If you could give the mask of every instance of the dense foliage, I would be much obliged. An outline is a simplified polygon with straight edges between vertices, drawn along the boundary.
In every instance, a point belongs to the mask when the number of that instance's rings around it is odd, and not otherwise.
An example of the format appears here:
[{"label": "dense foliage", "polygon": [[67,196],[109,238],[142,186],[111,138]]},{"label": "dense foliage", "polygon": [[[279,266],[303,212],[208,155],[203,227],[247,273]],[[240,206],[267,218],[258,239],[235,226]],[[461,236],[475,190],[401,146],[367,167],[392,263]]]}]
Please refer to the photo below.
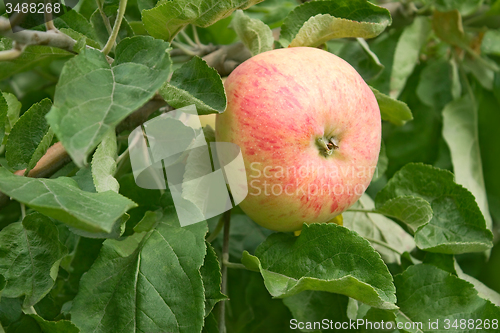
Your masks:
[{"label": "dense foliage", "polygon": [[[452,332],[498,332],[500,315],[500,248],[497,244],[500,213],[500,0],[408,0],[396,2],[355,0],[304,1],[292,0],[159,0],[81,0],[72,10],[32,29],[12,32],[5,7],[0,22],[0,193],[0,332],[224,332],[288,332],[295,328],[312,333],[331,330],[313,325],[327,318],[331,326],[358,320],[394,324],[387,332],[429,332],[436,328]],[[299,46],[319,47],[346,59],[372,88],[382,112],[383,142],[376,174],[366,193],[343,217],[343,224],[306,224],[300,234],[271,232],[256,225],[237,206],[227,213],[187,227],[180,227],[169,191],[141,189],[135,182],[128,153],[128,134],[145,121],[168,111],[194,104],[201,115],[224,112],[226,101],[222,80],[242,61],[270,49]],[[343,328],[357,333],[371,330],[363,325]],[[213,128],[204,128],[206,140],[213,140]],[[23,20],[10,16],[15,25]],[[225,233],[217,234],[225,223]]]}]

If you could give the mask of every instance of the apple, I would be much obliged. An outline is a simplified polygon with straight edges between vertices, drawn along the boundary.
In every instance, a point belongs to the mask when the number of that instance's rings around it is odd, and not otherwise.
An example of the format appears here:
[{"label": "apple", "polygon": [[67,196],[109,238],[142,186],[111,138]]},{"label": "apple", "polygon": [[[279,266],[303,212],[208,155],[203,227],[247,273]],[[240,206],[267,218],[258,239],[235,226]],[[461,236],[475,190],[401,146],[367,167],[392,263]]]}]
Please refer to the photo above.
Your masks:
[{"label": "apple", "polygon": [[343,212],[356,202],[369,185],[376,167],[381,143],[381,120],[380,111],[374,94],[358,73],[344,60],[328,52],[315,48],[297,47],[269,51],[254,56],[237,67],[228,77],[224,84],[228,101],[226,111],[216,116],[216,141],[236,143],[241,149],[247,176],[248,196],[239,204],[243,211],[257,223],[269,229],[283,232],[300,230],[303,224],[328,222]]}]

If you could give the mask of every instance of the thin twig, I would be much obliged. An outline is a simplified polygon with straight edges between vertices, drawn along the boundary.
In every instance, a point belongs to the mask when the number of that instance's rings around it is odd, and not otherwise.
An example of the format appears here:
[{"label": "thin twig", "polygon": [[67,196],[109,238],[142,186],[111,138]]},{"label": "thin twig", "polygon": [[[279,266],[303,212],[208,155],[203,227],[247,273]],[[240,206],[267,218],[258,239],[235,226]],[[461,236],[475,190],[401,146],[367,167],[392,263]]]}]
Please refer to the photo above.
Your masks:
[{"label": "thin twig", "polygon": [[26,215],[26,208],[24,204],[25,203],[20,203],[21,211],[21,217],[23,221]]},{"label": "thin twig", "polygon": [[[27,176],[29,177],[38,178],[47,177],[51,175],[60,168],[71,160],[68,154],[62,145],[61,142],[57,142],[48,149],[47,151],[37,163],[35,167],[31,170],[29,172]],[[15,171],[15,175],[23,175],[26,169]]]},{"label": "thin twig", "polygon": [[20,50],[16,48],[11,48],[13,49],[2,51],[0,51],[0,61],[5,61],[12,60],[17,58],[22,54],[22,50]]},{"label": "thin twig", "polygon": [[74,53],[73,47],[77,42],[66,34],[56,32],[51,30],[46,32],[31,30],[22,30],[14,32],[12,31],[10,23],[8,19],[0,16],[0,34],[24,45],[44,45],[59,48]]},{"label": "thin twig", "polygon": [[180,33],[185,40],[190,45],[194,47],[198,47],[199,45],[194,42],[184,30],[181,30]]},{"label": "thin twig", "polygon": [[174,46],[175,46],[181,50],[182,50],[183,53],[189,55],[194,56],[198,55],[196,51],[191,50],[189,46],[177,41],[173,41],[170,43]]},{"label": "thin twig", "polygon": [[[224,224],[224,231],[222,251],[221,286],[221,290],[222,294],[227,295],[227,265],[229,257],[229,245],[230,225],[231,211],[229,210],[223,214]],[[219,311],[219,333],[226,333],[225,320],[225,302],[224,300],[220,302]]]},{"label": "thin twig", "polygon": [[223,263],[226,267],[236,269],[247,269],[245,265],[238,263],[234,263],[230,262],[227,260],[223,260]]},{"label": "thin twig", "polygon": [[[56,27],[54,25],[52,18],[52,12],[44,11],[44,18],[47,32],[48,31],[53,30],[53,31],[57,31]],[[45,5],[45,8],[47,8],[47,4],[52,2],[49,1],[51,0],[46,0],[44,1]]]},{"label": "thin twig", "polygon": [[102,51],[103,54],[108,55],[111,50],[115,44],[120,28],[125,12],[127,4],[127,0],[120,0],[119,3],[118,13],[110,36],[107,42]]},{"label": "thin twig", "polygon": [[17,26],[22,22],[24,18],[27,14],[28,13],[16,12],[15,14],[10,17],[9,21],[12,27],[16,27]]},{"label": "thin twig", "polygon": [[212,233],[206,238],[206,241],[210,243],[211,242],[216,239],[218,235],[222,229],[224,225],[224,215],[222,215],[218,222],[218,223],[216,227]]},{"label": "thin twig", "polygon": [[127,156],[128,158],[129,152],[129,147],[127,147],[125,151],[120,155],[118,156],[116,160],[116,164],[118,164],[122,162],[122,160],[124,160]]},{"label": "thin twig", "polygon": [[116,133],[118,134],[124,131],[128,130],[132,130],[146,121],[150,115],[162,107],[168,106],[170,110],[173,110],[161,96],[157,94],[150,100],[137,110],[131,114],[120,123],[116,128]]},{"label": "thin twig", "polygon": [[378,245],[382,246],[396,253],[401,256],[402,254],[402,253],[388,244],[384,242],[374,239],[367,237],[363,237],[367,240],[372,243],[374,243]]},{"label": "thin twig", "polygon": [[348,209],[347,208],[346,212],[353,212],[370,213],[379,213],[372,210],[355,209],[350,209],[352,208]]},{"label": "thin twig", "polygon": [[197,29],[195,25],[192,25],[193,31],[193,35],[195,43],[199,46],[203,45],[200,41],[199,36],[197,32]]}]

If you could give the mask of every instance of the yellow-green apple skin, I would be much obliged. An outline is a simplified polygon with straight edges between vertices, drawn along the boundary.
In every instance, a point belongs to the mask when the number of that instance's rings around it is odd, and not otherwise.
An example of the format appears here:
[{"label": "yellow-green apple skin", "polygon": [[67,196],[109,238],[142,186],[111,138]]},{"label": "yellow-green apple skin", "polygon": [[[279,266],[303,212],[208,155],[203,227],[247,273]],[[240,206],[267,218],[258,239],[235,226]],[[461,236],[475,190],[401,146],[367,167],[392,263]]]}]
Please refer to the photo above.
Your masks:
[{"label": "yellow-green apple skin", "polygon": [[239,204],[244,212],[257,223],[269,229],[283,232],[301,230],[303,223],[327,222],[343,212],[358,200],[371,181],[378,159],[381,141],[381,120],[379,107],[373,93],[358,73],[344,60],[328,52],[316,48],[298,47],[269,51],[253,57],[241,64],[232,72],[224,83],[228,101],[225,113],[216,116],[216,141],[236,143],[241,149],[247,174],[248,196]]}]

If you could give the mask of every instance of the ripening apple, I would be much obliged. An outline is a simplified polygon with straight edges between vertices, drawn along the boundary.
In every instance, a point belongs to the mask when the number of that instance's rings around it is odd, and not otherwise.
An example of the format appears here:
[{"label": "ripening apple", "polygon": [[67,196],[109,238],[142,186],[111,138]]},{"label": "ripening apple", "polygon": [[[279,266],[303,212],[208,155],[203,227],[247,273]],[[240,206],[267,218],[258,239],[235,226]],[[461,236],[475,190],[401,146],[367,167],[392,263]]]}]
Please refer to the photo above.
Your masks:
[{"label": "ripening apple", "polygon": [[381,120],[379,108],[374,94],[358,73],[344,60],[328,52],[315,48],[297,47],[269,51],[253,57],[241,64],[232,72],[224,83],[228,100],[227,108],[224,113],[217,115],[216,124],[216,140],[220,142],[233,142],[241,148],[247,174],[248,196],[239,204],[244,212],[257,223],[267,228],[278,231],[299,231],[304,223],[315,223],[328,222],[354,204],[369,185],[376,167],[381,141]]}]

